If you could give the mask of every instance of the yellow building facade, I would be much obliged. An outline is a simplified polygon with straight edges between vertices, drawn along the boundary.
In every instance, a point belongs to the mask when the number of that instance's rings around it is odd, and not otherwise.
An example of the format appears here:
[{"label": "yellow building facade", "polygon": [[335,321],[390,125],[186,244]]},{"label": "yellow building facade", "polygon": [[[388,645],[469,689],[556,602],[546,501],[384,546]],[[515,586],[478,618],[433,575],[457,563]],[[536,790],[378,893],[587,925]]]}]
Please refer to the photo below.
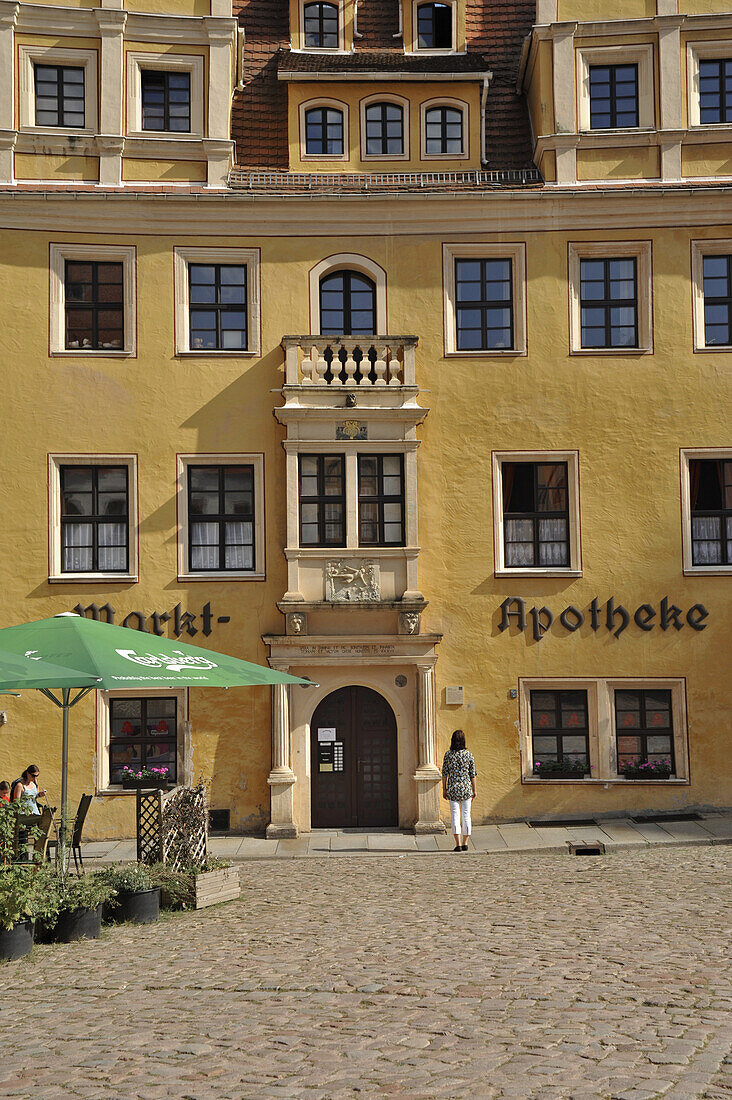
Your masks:
[{"label": "yellow building facade", "polygon": [[[176,637],[305,676],[312,687],[96,693],[73,712],[70,799],[91,792],[90,836],[131,835],[135,800],[119,783],[123,765],[163,764],[178,783],[207,779],[220,827],[284,837],[323,827],[445,829],[439,769],[453,729],[463,728],[479,769],[475,822],[674,813],[730,806],[730,584],[732,580],[732,454],[730,384],[732,341],[732,13],[673,0],[626,0],[609,19],[592,2],[486,3],[301,3],[227,2],[49,6],[0,0],[0,316],[5,335],[2,508],[2,626],[74,609],[141,631],[151,653],[157,636]],[[57,800],[60,739],[49,703],[29,692],[4,704],[0,772],[10,780],[33,759]]]}]

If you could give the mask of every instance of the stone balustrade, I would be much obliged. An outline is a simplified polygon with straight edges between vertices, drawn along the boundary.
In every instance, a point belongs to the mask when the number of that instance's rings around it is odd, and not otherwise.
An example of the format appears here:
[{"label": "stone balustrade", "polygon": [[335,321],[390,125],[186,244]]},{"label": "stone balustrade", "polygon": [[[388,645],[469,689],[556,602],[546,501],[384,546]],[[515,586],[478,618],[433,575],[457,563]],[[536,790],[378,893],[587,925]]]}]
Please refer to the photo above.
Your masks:
[{"label": "stone balustrade", "polygon": [[283,337],[282,344],[285,350],[285,375],[286,385],[342,387],[390,387],[415,386],[415,350],[418,338],[414,336],[333,336],[304,335]]}]

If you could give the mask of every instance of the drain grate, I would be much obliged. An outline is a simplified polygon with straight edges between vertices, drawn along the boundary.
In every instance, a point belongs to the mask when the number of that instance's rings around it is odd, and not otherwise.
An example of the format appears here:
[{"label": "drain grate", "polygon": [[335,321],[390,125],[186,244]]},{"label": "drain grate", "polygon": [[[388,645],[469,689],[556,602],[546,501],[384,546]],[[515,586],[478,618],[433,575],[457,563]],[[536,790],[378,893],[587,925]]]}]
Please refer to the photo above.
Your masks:
[{"label": "drain grate", "polygon": [[595,819],[580,819],[576,818],[572,819],[553,819],[549,820],[528,820],[528,824],[532,827],[551,828],[555,827],[570,828],[593,826],[597,827],[598,823]]},{"label": "drain grate", "polygon": [[638,815],[631,817],[631,821],[635,823],[656,823],[686,821],[697,821],[701,820],[701,815],[697,813],[660,814]]},{"label": "drain grate", "polygon": [[596,841],[597,842],[579,843],[568,843],[568,849],[570,854],[575,855],[591,855],[593,856],[605,854],[605,846],[602,842]]}]

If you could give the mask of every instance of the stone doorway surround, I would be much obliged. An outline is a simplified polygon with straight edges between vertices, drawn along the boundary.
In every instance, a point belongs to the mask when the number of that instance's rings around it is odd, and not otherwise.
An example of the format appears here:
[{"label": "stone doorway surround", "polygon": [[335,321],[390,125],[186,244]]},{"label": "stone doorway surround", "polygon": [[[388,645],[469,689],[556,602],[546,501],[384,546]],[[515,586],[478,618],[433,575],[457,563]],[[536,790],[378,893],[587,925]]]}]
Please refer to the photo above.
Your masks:
[{"label": "stone doorway surround", "polygon": [[311,830],[311,787],[310,722],[319,703],[335,689],[352,685],[368,687],[383,695],[394,712],[397,723],[398,798],[399,825],[421,834],[444,833],[445,827],[440,818],[440,795],[441,773],[436,761],[435,698],[434,668],[437,658],[436,647],[443,637],[437,633],[416,635],[310,636],[265,635],[262,639],[270,649],[269,666],[313,681],[313,687],[278,685],[272,686],[272,766],[268,781],[271,793],[271,821],[267,829],[268,838],[293,837]]}]

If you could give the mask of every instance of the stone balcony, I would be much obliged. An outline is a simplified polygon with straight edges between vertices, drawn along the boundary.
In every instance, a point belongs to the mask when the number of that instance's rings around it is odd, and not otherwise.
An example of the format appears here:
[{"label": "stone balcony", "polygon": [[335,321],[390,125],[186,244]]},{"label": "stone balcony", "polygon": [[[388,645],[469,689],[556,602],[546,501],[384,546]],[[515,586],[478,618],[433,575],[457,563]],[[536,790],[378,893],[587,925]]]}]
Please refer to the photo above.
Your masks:
[{"label": "stone balcony", "polygon": [[418,337],[399,335],[324,336],[309,334],[283,336],[282,343],[285,353],[285,381],[283,392],[287,406],[346,407],[358,406],[395,408],[415,404],[417,392],[415,358]]}]

